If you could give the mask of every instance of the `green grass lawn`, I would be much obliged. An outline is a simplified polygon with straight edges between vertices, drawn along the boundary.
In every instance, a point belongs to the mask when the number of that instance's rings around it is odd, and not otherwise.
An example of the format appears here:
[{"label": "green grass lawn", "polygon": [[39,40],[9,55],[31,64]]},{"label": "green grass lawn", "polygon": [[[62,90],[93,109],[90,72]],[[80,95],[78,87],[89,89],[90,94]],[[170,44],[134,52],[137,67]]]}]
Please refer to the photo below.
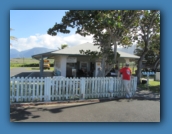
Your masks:
[{"label": "green grass lawn", "polygon": [[[40,70],[39,67],[23,67],[26,68],[28,70]],[[53,71],[54,69],[54,67],[50,67],[50,70],[46,69],[43,70],[49,71]],[[10,69],[19,68],[17,67],[10,67]]]},{"label": "green grass lawn", "polygon": [[[40,68],[38,67],[27,67],[28,70],[40,70]],[[50,70],[48,71],[53,71],[54,69],[54,67],[50,67]],[[49,69],[45,69],[43,70],[47,70]]]},{"label": "green grass lawn", "polygon": [[149,84],[148,88],[147,88],[146,84],[142,84],[138,85],[139,88],[148,90],[149,87],[149,89],[150,91],[155,92],[160,92],[160,81],[157,81],[151,80],[150,79]]},{"label": "green grass lawn", "polygon": [[[10,67],[22,67],[23,65],[32,64],[39,64],[39,60],[34,59],[30,58],[12,58],[14,59],[10,59]],[[49,59],[50,63],[50,64],[54,63],[54,60],[53,59]]]},{"label": "green grass lawn", "polygon": [[10,67],[10,69],[16,68],[18,67]]}]

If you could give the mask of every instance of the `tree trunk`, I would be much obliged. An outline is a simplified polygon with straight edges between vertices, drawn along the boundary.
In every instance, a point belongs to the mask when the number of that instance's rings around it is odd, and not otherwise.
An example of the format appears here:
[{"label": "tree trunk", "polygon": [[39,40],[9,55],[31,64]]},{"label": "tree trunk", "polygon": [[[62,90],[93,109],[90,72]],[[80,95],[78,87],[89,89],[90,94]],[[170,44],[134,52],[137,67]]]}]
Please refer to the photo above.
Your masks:
[{"label": "tree trunk", "polygon": [[154,64],[154,68],[152,68],[156,71],[160,61],[160,56],[158,56]]},{"label": "tree trunk", "polygon": [[[105,61],[106,57],[105,59],[105,54],[102,59],[102,63],[101,61],[102,65],[101,64],[102,69],[102,77],[104,77],[110,72],[113,67],[113,65],[107,65],[107,63]],[[105,65],[106,63],[106,67],[105,69]]]},{"label": "tree trunk", "polygon": [[141,76],[142,62],[143,60],[148,51],[148,48],[145,48],[145,49],[141,56],[140,57],[139,61],[138,59],[137,72],[137,80],[138,78],[137,83],[140,84],[141,83],[140,78],[141,80]]},{"label": "tree trunk", "polygon": [[102,64],[102,77],[105,77],[105,57],[103,53]]},{"label": "tree trunk", "polygon": [[108,66],[105,70],[105,76],[110,72],[113,67],[113,65]]},{"label": "tree trunk", "polygon": [[141,70],[142,64],[142,60],[141,57],[138,61],[137,70],[137,83],[140,84],[141,82],[140,80],[141,76]]},{"label": "tree trunk", "polygon": [[114,63],[116,63],[117,51],[117,47],[116,40],[113,41],[114,45]]},{"label": "tree trunk", "polygon": [[155,63],[154,68],[155,71],[157,71],[157,68],[160,63],[160,58],[158,58]]}]

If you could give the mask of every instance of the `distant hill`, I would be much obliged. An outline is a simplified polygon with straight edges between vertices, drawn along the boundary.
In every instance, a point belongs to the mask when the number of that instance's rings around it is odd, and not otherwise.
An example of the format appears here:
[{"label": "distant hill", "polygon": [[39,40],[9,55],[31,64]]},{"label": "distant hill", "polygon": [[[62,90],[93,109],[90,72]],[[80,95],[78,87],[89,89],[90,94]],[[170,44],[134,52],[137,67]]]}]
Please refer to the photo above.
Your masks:
[{"label": "distant hill", "polygon": [[10,49],[10,59],[15,58],[24,58],[22,57],[27,58],[31,58],[31,56],[36,54],[43,53],[51,51],[54,51],[56,49],[49,49],[41,47],[36,47],[28,50],[22,51],[21,52],[15,49]]},{"label": "distant hill", "polygon": [[10,49],[10,58],[15,58],[20,57],[20,52],[18,50],[14,49]]},{"label": "distant hill", "polygon": [[[24,58],[22,57],[27,58],[31,58],[31,56],[36,54],[48,52],[56,50],[54,49],[50,49],[42,47],[36,47],[28,50],[22,51],[21,52],[15,49],[10,49],[10,59],[15,58]],[[132,54],[135,54],[133,53],[135,49],[135,45],[131,46],[133,47],[125,48],[118,48],[119,51],[121,51]]]}]

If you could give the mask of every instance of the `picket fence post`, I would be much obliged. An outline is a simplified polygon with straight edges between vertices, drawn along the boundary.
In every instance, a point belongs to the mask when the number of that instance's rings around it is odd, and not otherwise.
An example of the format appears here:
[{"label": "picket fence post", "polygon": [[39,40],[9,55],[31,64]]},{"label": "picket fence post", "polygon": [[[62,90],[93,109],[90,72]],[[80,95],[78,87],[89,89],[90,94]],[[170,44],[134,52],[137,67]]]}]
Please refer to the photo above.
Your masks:
[{"label": "picket fence post", "polygon": [[44,85],[45,83],[44,88],[44,100],[45,102],[50,101],[50,99],[51,93],[50,95],[51,91],[50,89],[51,85],[51,79],[49,77],[45,77],[47,78],[44,78],[44,82],[45,80]]},{"label": "picket fence post", "polygon": [[80,78],[80,85],[81,95],[80,99],[85,99],[85,78]]},{"label": "picket fence post", "polygon": [[114,78],[110,77],[109,86],[110,84],[109,89],[109,90],[112,94],[113,90],[113,79]]},{"label": "picket fence post", "polygon": [[114,82],[112,77],[110,77],[109,82],[109,91],[108,92],[110,93],[110,97],[114,96],[113,95],[113,90],[114,86],[113,88],[113,82]]},{"label": "picket fence post", "polygon": [[16,102],[20,101],[19,100],[19,87],[20,79],[21,78],[17,77],[17,83],[16,81],[17,86],[16,93]]}]

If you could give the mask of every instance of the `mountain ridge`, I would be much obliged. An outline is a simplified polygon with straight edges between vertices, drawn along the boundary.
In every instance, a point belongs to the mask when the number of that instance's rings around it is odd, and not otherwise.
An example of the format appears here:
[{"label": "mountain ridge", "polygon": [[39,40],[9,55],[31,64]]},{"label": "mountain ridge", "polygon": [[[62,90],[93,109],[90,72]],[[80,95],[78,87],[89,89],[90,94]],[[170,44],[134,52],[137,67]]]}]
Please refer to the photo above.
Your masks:
[{"label": "mountain ridge", "polygon": [[10,49],[10,59],[15,58],[31,58],[33,54],[34,55],[41,53],[44,53],[56,50],[58,49],[50,49],[42,47],[36,47],[34,48],[22,51],[19,51],[15,49]]},{"label": "mountain ridge", "polygon": [[[10,59],[15,58],[31,58],[33,54],[34,55],[41,53],[44,53],[56,50],[59,50],[57,49],[50,49],[43,47],[34,47],[34,48],[22,51],[19,51],[15,49],[10,49]],[[124,52],[132,54],[134,54],[135,45],[131,46],[133,47],[125,48],[118,48],[118,50]]]}]

